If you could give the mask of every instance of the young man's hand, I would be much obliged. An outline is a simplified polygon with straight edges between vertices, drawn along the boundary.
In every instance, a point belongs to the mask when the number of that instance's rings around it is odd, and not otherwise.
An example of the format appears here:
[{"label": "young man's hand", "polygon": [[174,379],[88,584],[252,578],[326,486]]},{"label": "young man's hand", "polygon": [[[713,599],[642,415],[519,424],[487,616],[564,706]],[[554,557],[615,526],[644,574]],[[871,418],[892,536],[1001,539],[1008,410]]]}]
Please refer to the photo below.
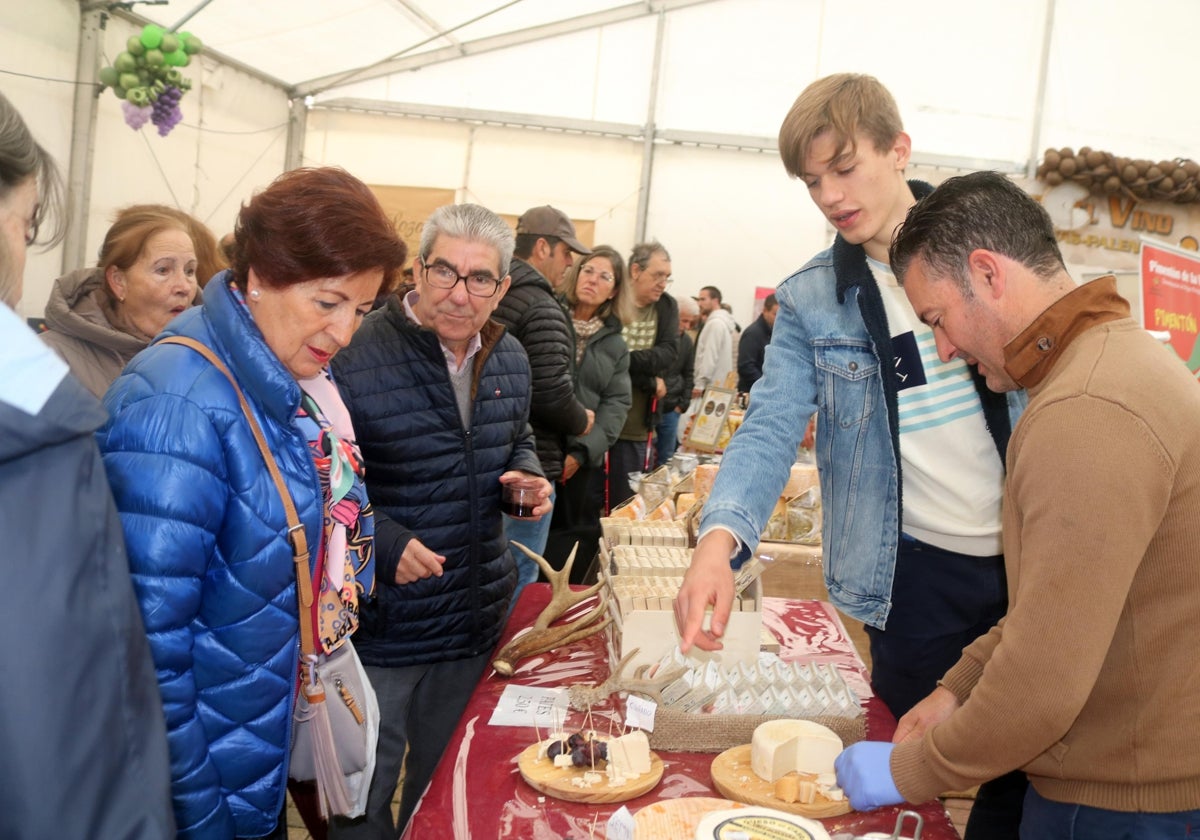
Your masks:
[{"label": "young man's hand", "polygon": [[[719,650],[731,610],[734,593],[730,557],[737,542],[731,533],[721,529],[715,529],[704,536],[698,543],[674,604],[675,619],[680,636],[680,650],[686,654],[693,645],[704,651]],[[708,630],[703,630],[703,622],[707,608],[712,605],[712,619]]]}]

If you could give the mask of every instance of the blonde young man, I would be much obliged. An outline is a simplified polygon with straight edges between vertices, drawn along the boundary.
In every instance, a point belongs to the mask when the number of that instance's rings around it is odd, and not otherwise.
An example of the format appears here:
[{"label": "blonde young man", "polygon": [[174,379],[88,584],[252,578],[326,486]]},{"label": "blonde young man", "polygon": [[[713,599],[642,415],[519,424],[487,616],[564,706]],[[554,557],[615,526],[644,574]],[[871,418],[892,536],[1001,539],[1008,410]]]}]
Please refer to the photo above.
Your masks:
[{"label": "blonde young man", "polygon": [[[727,451],[703,515],[700,539],[675,606],[683,647],[718,648],[734,594],[730,557],[745,556],[756,544],[784,484],[810,414],[818,413],[816,447],[824,507],[825,576],[831,600],[845,613],[868,625],[875,690],[898,718],[929,693],[964,648],[1003,616],[1007,598],[999,534],[1004,453],[1017,407],[991,391],[963,360],[939,361],[930,330],[914,314],[888,267],[888,248],[894,230],[930,185],[904,179],[912,148],[891,94],[873,77],[841,73],[818,80],[802,92],[780,127],[780,153],[788,173],[804,181],[816,206],[838,232],[834,244],[777,287],[779,309],[759,382],[743,425]],[[1013,837],[1023,784],[1017,779],[1014,793],[993,813],[972,822],[969,839]],[[713,605],[710,630],[702,630],[705,608]]]}]

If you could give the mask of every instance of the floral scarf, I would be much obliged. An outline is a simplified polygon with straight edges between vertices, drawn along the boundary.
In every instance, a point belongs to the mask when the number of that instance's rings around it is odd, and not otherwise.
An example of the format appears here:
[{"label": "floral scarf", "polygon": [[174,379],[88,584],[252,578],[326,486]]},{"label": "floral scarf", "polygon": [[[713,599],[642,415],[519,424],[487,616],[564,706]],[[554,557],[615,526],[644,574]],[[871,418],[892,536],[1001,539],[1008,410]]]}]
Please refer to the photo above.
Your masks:
[{"label": "floral scarf", "polygon": [[301,381],[302,397],[296,424],[306,437],[320,481],[323,500],[323,532],[313,576],[314,588],[313,620],[317,639],[325,653],[331,652],[358,627],[359,598],[374,592],[374,518],[363,480],[363,463],[361,453],[354,439],[348,413],[328,373],[324,372],[315,377]]},{"label": "floral scarf", "polygon": [[598,332],[604,324],[603,320],[596,316],[584,321],[572,318],[572,321],[576,336],[576,365],[581,364],[588,343],[592,336]]}]

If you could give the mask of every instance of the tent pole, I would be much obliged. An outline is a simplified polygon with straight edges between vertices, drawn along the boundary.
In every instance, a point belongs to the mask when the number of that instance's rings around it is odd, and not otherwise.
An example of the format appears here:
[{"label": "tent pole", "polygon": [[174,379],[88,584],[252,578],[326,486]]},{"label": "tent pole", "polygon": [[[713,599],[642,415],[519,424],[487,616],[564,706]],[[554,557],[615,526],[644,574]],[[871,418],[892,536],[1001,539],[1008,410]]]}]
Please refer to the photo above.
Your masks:
[{"label": "tent pole", "polygon": [[177,31],[199,12],[212,2],[212,0],[202,0],[199,4],[173,25],[166,31],[173,32]]},{"label": "tent pole", "polygon": [[664,9],[660,9],[657,16],[656,38],[648,100],[647,118],[644,132],[642,165],[639,189],[635,234],[635,242],[645,242],[656,129],[656,109],[663,50],[666,13]]},{"label": "tent pole", "polygon": [[97,101],[100,90],[97,79],[102,32],[107,22],[107,16],[102,9],[81,4],[80,33],[77,61],[66,199],[66,230],[62,255],[62,269],[64,274],[85,264],[85,254],[96,129]]},{"label": "tent pole", "polygon": [[1026,165],[1026,178],[1031,179],[1035,178],[1042,136],[1048,71],[1053,37],[1056,0],[1046,0],[1046,11],[1043,32],[1041,60],[1039,70],[1038,86],[1034,108],[1034,115],[1031,128],[1030,150]]},{"label": "tent pole", "polygon": [[308,105],[304,96],[293,95],[290,102],[284,165],[285,171],[295,169],[303,166],[303,162],[306,136]]}]

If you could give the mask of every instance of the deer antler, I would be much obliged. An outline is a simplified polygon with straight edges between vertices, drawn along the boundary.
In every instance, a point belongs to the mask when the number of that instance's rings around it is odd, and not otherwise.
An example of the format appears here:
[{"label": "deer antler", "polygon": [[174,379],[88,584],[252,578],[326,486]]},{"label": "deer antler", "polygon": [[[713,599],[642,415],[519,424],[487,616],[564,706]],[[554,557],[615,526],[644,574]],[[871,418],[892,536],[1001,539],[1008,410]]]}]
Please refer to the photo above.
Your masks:
[{"label": "deer antler", "polygon": [[632,678],[624,675],[625,668],[638,653],[641,648],[635,648],[622,658],[606,680],[597,685],[593,684],[578,683],[568,687],[568,696],[571,707],[583,711],[601,702],[611,694],[622,691],[639,694],[651,698],[661,705],[662,701],[661,691],[687,671],[681,667],[668,668],[659,673],[653,678],[646,678],[645,675],[653,665],[643,665],[636,669]]},{"label": "deer antler", "polygon": [[568,579],[579,547],[577,542],[562,569],[557,571],[542,557],[514,540],[513,544],[537,563],[550,581],[552,588],[552,599],[539,615],[529,631],[513,639],[501,649],[492,664],[496,671],[504,677],[512,676],[519,661],[534,654],[544,652],[592,635],[607,627],[612,620],[611,615],[598,622],[599,617],[606,611],[608,600],[607,592],[602,592],[596,607],[576,620],[552,627],[550,625],[574,606],[593,597],[605,583],[600,581],[585,590],[571,591]]}]

